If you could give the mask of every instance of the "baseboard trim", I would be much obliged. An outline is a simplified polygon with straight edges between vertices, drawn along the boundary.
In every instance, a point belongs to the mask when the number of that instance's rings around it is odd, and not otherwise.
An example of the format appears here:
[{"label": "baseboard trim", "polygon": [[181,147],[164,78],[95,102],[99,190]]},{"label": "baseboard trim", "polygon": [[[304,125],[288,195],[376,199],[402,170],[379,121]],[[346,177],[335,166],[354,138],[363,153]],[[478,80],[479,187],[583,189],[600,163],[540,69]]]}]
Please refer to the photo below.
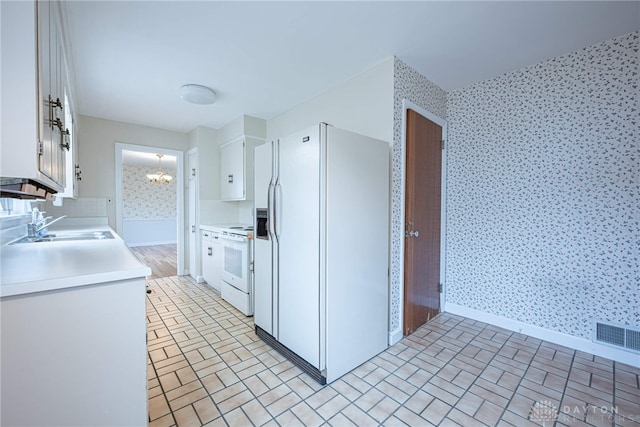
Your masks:
[{"label": "baseboard trim", "polygon": [[491,314],[478,310],[452,303],[446,303],[443,311],[475,320],[483,322],[509,330],[527,335],[576,350],[592,354],[636,367],[640,367],[640,355],[615,348],[588,340],[544,328],[508,318]]},{"label": "baseboard trim", "polygon": [[394,330],[389,332],[388,337],[388,341],[390,347],[400,341],[403,337],[402,328],[398,328]]}]

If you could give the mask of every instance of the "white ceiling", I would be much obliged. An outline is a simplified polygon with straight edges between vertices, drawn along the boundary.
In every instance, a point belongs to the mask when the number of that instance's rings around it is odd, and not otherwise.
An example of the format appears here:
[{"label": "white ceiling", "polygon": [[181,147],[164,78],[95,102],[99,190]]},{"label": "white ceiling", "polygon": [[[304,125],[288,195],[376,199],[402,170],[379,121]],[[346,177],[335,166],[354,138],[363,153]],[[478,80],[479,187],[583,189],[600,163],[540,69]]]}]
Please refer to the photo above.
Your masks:
[{"label": "white ceiling", "polygon": [[[70,1],[66,3],[73,62],[76,76],[79,114],[187,132],[200,125],[218,129],[243,114],[268,119],[286,111],[394,55],[446,90],[459,88],[630,32],[640,29],[640,2],[593,1],[493,2],[379,1],[327,2],[129,1]],[[217,92],[217,103],[206,106],[188,104],[179,98],[179,87],[187,82],[209,86]]]}]

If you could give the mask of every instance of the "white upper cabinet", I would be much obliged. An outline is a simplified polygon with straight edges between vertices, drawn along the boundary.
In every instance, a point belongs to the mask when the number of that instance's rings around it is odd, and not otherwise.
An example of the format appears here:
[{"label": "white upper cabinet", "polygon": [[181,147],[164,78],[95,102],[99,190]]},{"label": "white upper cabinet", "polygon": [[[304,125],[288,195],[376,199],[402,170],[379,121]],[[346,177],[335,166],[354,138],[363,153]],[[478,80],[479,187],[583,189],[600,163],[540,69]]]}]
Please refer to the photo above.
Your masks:
[{"label": "white upper cabinet", "polygon": [[72,105],[71,93],[66,62],[61,10],[59,1],[18,2],[0,2],[1,16],[2,94],[2,133],[1,170],[4,190],[5,178],[22,178],[46,190],[43,196],[50,197],[52,193],[63,193],[67,178],[66,155],[73,157],[71,135],[73,131],[73,115],[65,114],[65,103]]},{"label": "white upper cabinet", "polygon": [[247,136],[241,136],[220,146],[221,195],[221,200],[226,201],[232,201],[253,200],[253,178],[254,148],[259,145],[265,142],[258,138]]}]

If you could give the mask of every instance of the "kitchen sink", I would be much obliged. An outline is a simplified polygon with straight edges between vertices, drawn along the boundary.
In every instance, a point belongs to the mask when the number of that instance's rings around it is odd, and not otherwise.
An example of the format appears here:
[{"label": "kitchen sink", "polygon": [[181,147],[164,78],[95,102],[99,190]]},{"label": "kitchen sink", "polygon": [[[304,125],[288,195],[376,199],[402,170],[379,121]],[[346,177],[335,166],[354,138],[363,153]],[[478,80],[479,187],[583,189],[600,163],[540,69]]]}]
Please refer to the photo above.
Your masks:
[{"label": "kitchen sink", "polygon": [[110,231],[95,231],[93,232],[67,232],[51,234],[46,234],[42,236],[30,238],[31,237],[24,237],[12,243],[13,244],[28,243],[49,242],[72,241],[97,240],[113,239],[114,237]]}]

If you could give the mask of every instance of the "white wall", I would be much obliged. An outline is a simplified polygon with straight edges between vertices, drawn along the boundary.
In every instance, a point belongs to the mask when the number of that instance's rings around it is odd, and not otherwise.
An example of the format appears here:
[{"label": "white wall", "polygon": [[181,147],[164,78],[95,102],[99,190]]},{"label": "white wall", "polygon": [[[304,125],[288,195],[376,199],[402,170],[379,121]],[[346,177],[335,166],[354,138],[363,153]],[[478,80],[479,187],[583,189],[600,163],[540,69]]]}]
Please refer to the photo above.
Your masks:
[{"label": "white wall", "polygon": [[82,172],[82,178],[79,189],[80,197],[102,198],[111,199],[112,203],[107,203],[107,213],[110,227],[116,229],[115,210],[115,142],[187,151],[189,146],[189,138],[188,134],[126,123],[85,116],[78,116],[78,130],[79,162]]},{"label": "white wall", "polygon": [[[220,198],[220,176],[219,172],[220,164],[220,159],[218,147],[219,141],[218,130],[200,126],[189,132],[189,148],[198,148],[198,154],[199,170],[198,174],[199,184],[199,196],[201,200],[216,200]],[[190,171],[186,170],[185,183],[188,178]]]},{"label": "white wall", "polygon": [[271,139],[286,135],[320,122],[326,122],[336,127],[383,140],[391,143],[393,139],[393,82],[394,62],[393,58],[389,58],[340,85],[300,105],[289,111],[267,121],[267,139]]},{"label": "white wall", "polygon": [[252,223],[253,201],[243,201],[225,202],[220,200],[220,162],[219,145],[243,135],[259,137],[264,137],[266,130],[266,121],[249,116],[243,115],[232,121],[220,129],[211,129],[200,126],[189,133],[189,147],[198,147],[199,163],[199,210],[200,224],[210,225],[222,223]]}]

